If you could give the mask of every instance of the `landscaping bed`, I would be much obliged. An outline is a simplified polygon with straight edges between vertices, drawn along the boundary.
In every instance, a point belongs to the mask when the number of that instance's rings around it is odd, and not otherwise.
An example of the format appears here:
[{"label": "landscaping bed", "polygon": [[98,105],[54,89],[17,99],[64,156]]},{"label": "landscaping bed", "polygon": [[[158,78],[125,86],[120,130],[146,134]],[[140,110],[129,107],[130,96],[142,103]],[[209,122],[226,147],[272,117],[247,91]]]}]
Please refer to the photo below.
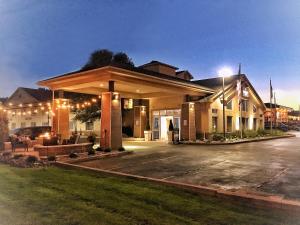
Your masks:
[{"label": "landscaping bed", "polygon": [[17,224],[21,225],[38,224],[48,225],[53,224],[65,225],[76,224],[80,225],[113,224],[137,224],[141,225],[182,224],[281,224],[300,224],[300,217],[292,214],[283,214],[275,210],[265,210],[248,207],[212,197],[196,195],[173,187],[169,187],[131,179],[101,175],[78,170],[69,170],[52,167],[37,169],[19,169],[0,164],[0,175],[1,179],[0,186],[0,211],[1,225],[8,225]]}]

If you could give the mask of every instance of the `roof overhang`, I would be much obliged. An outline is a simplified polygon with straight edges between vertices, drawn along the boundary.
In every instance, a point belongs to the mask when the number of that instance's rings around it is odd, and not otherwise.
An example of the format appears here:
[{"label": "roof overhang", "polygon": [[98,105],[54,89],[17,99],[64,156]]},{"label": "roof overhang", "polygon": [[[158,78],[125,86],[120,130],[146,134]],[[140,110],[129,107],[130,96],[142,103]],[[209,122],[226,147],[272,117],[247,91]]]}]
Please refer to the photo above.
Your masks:
[{"label": "roof overhang", "polygon": [[40,81],[37,84],[44,87],[47,87],[52,90],[61,90],[98,95],[104,92],[108,91],[108,81],[112,80],[115,81],[115,91],[120,92],[122,96],[134,98],[146,98],[167,96],[174,95],[195,95],[202,96],[216,92],[212,89],[204,87],[188,82],[172,78],[168,79],[137,72],[113,66],[107,66],[101,68],[85,71],[72,73],[59,76]]}]

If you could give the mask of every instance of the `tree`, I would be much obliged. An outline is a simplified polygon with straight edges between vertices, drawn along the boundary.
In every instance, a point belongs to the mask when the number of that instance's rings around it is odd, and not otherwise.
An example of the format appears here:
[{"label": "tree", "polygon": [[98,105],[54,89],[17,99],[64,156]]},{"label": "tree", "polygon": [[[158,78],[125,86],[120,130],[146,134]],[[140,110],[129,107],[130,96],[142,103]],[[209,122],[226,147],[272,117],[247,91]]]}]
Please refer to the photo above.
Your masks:
[{"label": "tree", "polygon": [[7,140],[8,136],[8,120],[6,115],[7,114],[2,111],[0,111],[0,150],[4,150],[4,142]]},{"label": "tree", "polygon": [[[111,51],[106,49],[102,49],[100,50],[94,51],[90,56],[88,62],[82,67],[82,71],[99,68],[105,66],[113,64],[126,66],[129,67],[134,67],[134,64],[131,58],[129,58],[127,54],[123,52],[120,52],[114,53]],[[84,108],[76,109],[72,109],[75,114],[74,120],[80,121],[80,122],[84,123],[89,122],[93,122],[101,117],[101,106],[99,103],[95,103],[90,106],[88,106]],[[90,100],[91,99],[85,99],[85,97],[83,96],[78,96],[74,99],[73,97],[73,102],[82,102]]]},{"label": "tree", "polygon": [[88,62],[83,66],[81,70],[87,70],[99,68],[105,66],[112,64],[124,65],[125,66],[134,67],[134,65],[133,61],[129,58],[127,54],[123,52],[114,53],[111,51],[106,49],[102,49],[100,50],[94,51],[90,56]]}]

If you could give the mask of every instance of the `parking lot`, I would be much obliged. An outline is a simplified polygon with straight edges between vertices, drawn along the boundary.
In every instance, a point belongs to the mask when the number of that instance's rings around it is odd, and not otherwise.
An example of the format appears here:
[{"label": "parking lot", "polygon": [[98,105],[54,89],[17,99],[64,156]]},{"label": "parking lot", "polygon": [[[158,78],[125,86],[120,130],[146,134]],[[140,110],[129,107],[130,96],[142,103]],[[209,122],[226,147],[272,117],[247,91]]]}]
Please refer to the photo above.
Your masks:
[{"label": "parking lot", "polygon": [[223,189],[252,191],[280,195],[286,198],[300,198],[300,135],[296,134],[297,137],[258,142],[230,145],[201,146],[187,145],[169,145],[159,142],[128,142],[124,143],[125,147],[131,150],[135,150],[134,154],[128,155],[118,158],[109,158],[81,163],[81,165],[132,174],[198,185],[212,186]]}]

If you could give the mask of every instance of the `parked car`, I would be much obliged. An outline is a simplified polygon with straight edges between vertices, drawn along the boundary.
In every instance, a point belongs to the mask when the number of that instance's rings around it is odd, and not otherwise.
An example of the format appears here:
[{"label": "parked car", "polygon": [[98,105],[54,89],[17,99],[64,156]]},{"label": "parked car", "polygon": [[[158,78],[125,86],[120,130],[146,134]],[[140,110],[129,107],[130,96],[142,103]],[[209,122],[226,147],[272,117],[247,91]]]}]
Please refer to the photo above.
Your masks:
[{"label": "parked car", "polygon": [[32,140],[33,140],[37,137],[38,137],[43,134],[47,132],[51,133],[51,126],[35,126],[37,127],[32,127],[18,128],[11,131],[11,135],[12,134],[19,136],[27,136]]},{"label": "parked car", "polygon": [[288,126],[282,123],[283,124],[279,124],[277,128],[282,131],[287,132],[289,130]]}]

